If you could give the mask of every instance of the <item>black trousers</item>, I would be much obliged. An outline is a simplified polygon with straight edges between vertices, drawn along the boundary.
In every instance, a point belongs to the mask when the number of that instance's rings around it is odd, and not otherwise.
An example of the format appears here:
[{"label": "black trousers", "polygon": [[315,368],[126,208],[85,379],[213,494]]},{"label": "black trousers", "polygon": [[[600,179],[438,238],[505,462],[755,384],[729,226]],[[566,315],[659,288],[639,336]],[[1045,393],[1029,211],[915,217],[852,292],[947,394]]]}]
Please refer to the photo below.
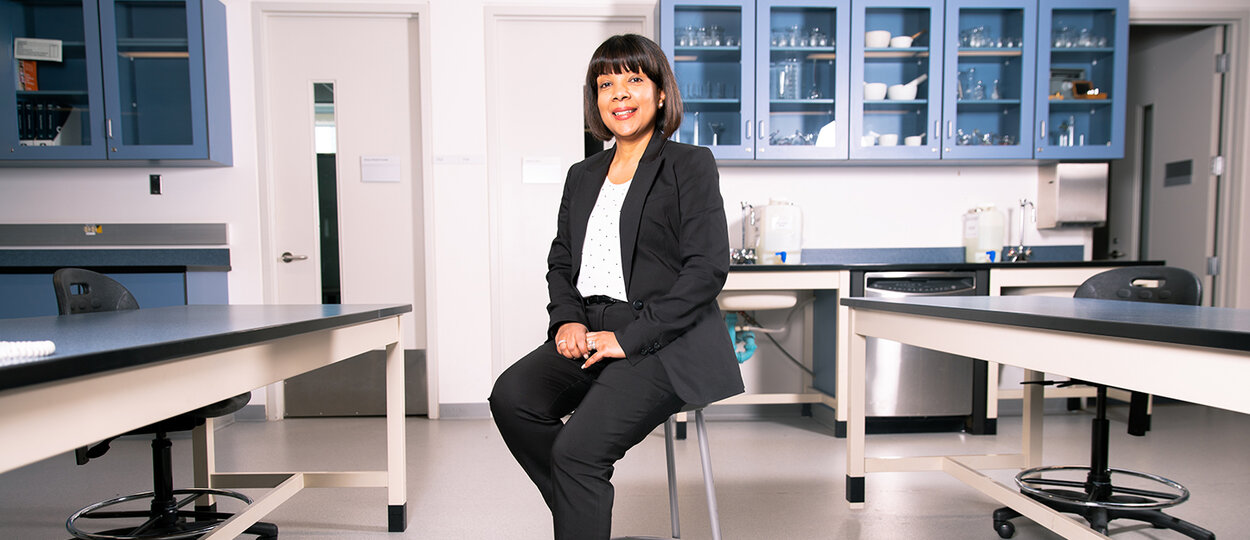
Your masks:
[{"label": "black trousers", "polygon": [[[677,396],[661,363],[653,356],[645,356],[635,365],[624,359],[606,359],[582,371],[582,358],[568,359],[556,352],[554,341],[548,341],[512,365],[496,380],[490,401],[493,418],[510,451],[540,491],[552,513],[556,540],[607,540],[610,536],[614,490],[610,482],[616,461],[685,404]],[[626,303],[587,306],[590,331],[613,330],[633,321],[635,311]],[[561,420],[572,412],[567,422]]]}]

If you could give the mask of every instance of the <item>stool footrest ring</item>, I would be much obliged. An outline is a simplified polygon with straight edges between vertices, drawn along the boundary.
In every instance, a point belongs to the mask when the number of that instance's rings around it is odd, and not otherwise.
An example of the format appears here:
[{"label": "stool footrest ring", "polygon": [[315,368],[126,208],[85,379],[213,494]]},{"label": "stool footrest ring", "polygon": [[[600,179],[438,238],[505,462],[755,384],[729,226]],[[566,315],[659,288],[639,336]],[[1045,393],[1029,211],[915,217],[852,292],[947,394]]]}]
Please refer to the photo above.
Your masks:
[{"label": "stool footrest ring", "polygon": [[[183,524],[175,531],[126,534],[117,529],[99,532],[90,532],[80,529],[77,524],[82,519],[111,519],[122,517],[133,512],[105,511],[105,509],[133,501],[154,498],[155,494],[152,490],[97,502],[84,507],[73,513],[66,521],[66,529],[76,538],[87,540],[129,540],[134,539],[157,540],[172,540],[198,538],[212,531],[221,521],[220,519],[207,521],[194,521]],[[189,496],[179,501],[176,507],[180,508],[203,496],[215,496],[235,499],[246,504],[252,504],[252,499],[241,493],[228,490],[205,488],[172,490],[173,496]],[[200,513],[179,511],[179,515],[195,515]],[[130,529],[142,528],[141,524]]]},{"label": "stool footrest ring", "polygon": [[[1077,466],[1050,466],[1025,469],[1015,476],[1015,480],[1021,492],[1033,497],[1062,503],[1089,507],[1124,510],[1144,510],[1168,508],[1179,504],[1189,499],[1190,491],[1178,482],[1153,474],[1122,469],[1110,469],[1112,475],[1130,476],[1167,487],[1170,491],[1166,491],[1110,485],[1110,496],[1102,500],[1091,500],[1087,487],[1087,482],[1043,477],[1046,473],[1079,472],[1089,473],[1089,467]],[[1066,487],[1077,491],[1044,489],[1047,487]]]}]

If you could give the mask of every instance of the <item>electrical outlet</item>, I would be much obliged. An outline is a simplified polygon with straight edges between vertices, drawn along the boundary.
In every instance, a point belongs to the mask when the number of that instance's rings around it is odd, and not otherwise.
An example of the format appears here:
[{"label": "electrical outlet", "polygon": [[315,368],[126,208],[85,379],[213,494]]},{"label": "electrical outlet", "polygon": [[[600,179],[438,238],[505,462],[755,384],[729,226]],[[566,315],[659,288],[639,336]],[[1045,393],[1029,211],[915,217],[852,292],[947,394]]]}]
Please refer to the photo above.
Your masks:
[{"label": "electrical outlet", "polygon": [[161,195],[161,175],[157,174],[149,174],[149,180],[150,194],[155,195]]}]

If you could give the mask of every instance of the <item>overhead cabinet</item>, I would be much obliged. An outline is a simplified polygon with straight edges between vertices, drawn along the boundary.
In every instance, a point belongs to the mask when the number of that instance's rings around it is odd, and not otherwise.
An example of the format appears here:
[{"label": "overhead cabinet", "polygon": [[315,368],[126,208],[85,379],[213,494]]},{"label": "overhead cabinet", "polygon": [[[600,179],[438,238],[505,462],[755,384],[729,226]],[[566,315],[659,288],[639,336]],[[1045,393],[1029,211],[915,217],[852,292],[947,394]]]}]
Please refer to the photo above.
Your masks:
[{"label": "overhead cabinet", "polygon": [[849,60],[839,52],[849,32],[849,1],[791,0],[783,2],[662,0],[660,43],[672,61],[685,107],[682,128],[672,137],[678,141],[708,146],[718,159],[844,159],[848,156],[847,125]]},{"label": "overhead cabinet", "polygon": [[704,0],[664,0],[661,15],[661,45],[671,57],[687,111],[677,140],[708,146],[719,159],[740,160],[1014,160],[1027,159],[1106,160],[1123,156],[1128,6],[1125,0],[880,0],[810,2],[806,0],[743,2]]},{"label": "overhead cabinet", "polygon": [[0,0],[4,23],[0,30],[10,68],[0,71],[0,145],[7,150],[0,160],[13,164],[64,164],[68,161],[154,161],[199,165],[230,165],[231,158],[224,6],[217,0]]},{"label": "overhead cabinet", "polygon": [[885,2],[854,2],[850,50],[852,58],[850,135],[852,140],[851,159],[938,159],[938,136],[941,118],[942,81],[943,3],[939,0],[896,0]]},{"label": "overhead cabinet", "polygon": [[1039,20],[1039,40],[1038,72],[1047,76],[1038,78],[1036,94],[1036,135],[1035,156],[1040,159],[1062,159],[1085,160],[1122,158],[1125,139],[1125,127],[1128,33],[1128,6],[1125,0],[1050,0],[1043,2]]}]

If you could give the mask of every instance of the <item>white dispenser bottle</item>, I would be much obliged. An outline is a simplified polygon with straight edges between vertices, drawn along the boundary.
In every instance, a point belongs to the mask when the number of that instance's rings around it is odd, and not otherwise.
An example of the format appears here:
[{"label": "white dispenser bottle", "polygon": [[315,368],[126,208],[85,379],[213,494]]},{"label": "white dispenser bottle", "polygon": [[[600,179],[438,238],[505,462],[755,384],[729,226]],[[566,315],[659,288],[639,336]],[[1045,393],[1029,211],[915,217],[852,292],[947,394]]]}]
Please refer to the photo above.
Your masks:
[{"label": "white dispenser bottle", "polygon": [[782,199],[770,199],[769,205],[756,207],[755,211],[759,214],[759,234],[757,252],[757,259],[760,264],[799,264],[801,260],[802,228],[802,213],[800,208],[789,201]]},{"label": "white dispenser bottle", "polygon": [[999,262],[1002,260],[1002,250],[1005,244],[1005,216],[991,203],[986,203],[969,210],[963,216],[963,243],[965,250],[965,261],[972,263]]}]

